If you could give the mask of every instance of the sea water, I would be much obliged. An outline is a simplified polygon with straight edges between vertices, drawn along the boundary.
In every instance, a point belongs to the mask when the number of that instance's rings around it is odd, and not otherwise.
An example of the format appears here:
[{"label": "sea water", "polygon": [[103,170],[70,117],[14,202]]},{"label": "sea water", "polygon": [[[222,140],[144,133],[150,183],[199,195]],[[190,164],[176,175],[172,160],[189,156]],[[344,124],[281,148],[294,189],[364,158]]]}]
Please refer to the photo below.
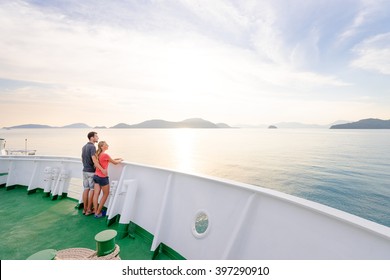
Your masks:
[{"label": "sea water", "polygon": [[[108,153],[113,157],[122,157],[125,161],[150,165],[196,174],[228,179],[276,190],[330,206],[390,227],[390,130],[273,129],[96,129],[101,140],[105,140],[109,145]],[[10,130],[0,129],[0,138],[6,139],[6,149],[26,149],[35,149],[39,155],[81,156],[81,147],[88,141],[86,135],[92,129],[14,129]]]}]

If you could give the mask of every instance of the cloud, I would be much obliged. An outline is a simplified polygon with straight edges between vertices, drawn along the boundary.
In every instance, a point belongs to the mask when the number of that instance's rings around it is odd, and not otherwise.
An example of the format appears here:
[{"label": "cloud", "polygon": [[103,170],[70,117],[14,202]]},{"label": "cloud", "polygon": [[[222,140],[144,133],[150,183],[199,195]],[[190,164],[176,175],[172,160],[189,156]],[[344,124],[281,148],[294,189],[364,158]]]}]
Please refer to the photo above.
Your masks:
[{"label": "cloud", "polygon": [[[121,122],[126,118],[136,118],[141,121],[149,117],[171,116],[172,120],[189,117],[222,114],[229,115],[233,108],[241,114],[254,104],[252,116],[269,106],[291,99],[304,103],[309,99],[327,99],[329,94],[335,91],[341,94],[345,88],[352,92],[356,80],[338,74],[345,70],[343,63],[348,59],[345,52],[334,55],[337,50],[328,48],[356,14],[356,3],[340,25],[333,22],[353,2],[325,1],[310,3],[306,1],[294,1],[294,5],[281,1],[136,1],[86,1],[65,2],[15,1],[0,4],[0,79],[16,81],[12,89],[0,83],[0,99],[3,104],[25,104],[30,100],[47,104],[57,108],[57,112],[62,114],[61,103],[78,111],[82,118],[86,103],[94,99],[102,110],[106,104],[112,117]],[[380,56],[388,58],[386,41],[389,37],[381,37],[377,34],[369,39],[364,39],[353,49],[357,56],[351,66],[387,73],[389,68],[383,59],[379,61]],[[350,30],[358,30],[368,21],[366,17],[350,26]],[[32,112],[36,114],[39,110],[37,105]],[[241,109],[237,110],[236,105],[241,103]]]},{"label": "cloud", "polygon": [[[380,33],[381,27],[388,25],[388,19],[389,15],[390,3],[386,0],[361,0],[359,1],[353,1],[356,3],[350,3],[355,5],[350,6],[346,9],[348,14],[352,16],[351,21],[346,27],[344,31],[340,34],[338,39],[340,43],[341,42],[349,40],[360,35],[361,36],[365,34],[370,30],[370,32],[377,29]],[[368,28],[369,26],[373,26],[373,28]]]},{"label": "cloud", "polygon": [[374,71],[386,75],[390,75],[390,32],[385,34],[381,34],[365,40],[361,43],[356,46],[353,50],[358,57],[351,62],[351,66],[357,68],[365,70]]},{"label": "cloud", "polygon": [[[229,66],[223,71],[232,77],[238,73],[252,71],[265,82],[274,84],[273,77],[279,71],[279,77],[289,76],[311,83],[331,81],[327,78],[318,79],[319,74],[313,75],[296,75],[293,69],[287,69],[276,64],[262,61],[257,52],[248,53],[245,49],[213,40],[202,34],[195,32],[182,37],[176,37],[174,32],[167,36],[159,36],[159,30],[147,33],[140,32],[135,29],[117,28],[107,25],[94,28],[87,23],[80,21],[71,22],[57,14],[46,14],[29,6],[22,7],[10,6],[1,11],[1,23],[0,32],[6,40],[0,40],[0,47],[3,51],[1,56],[0,76],[7,79],[24,80],[36,82],[80,86],[92,85],[111,86],[121,88],[145,87],[148,92],[152,87],[165,91],[171,90],[175,82],[169,81],[182,73],[188,73],[187,81],[193,88],[203,80],[207,80],[205,84],[222,85],[226,78],[220,69],[221,65]],[[231,24],[230,19],[240,23],[245,29],[246,23],[232,6],[225,5],[221,2],[205,8],[193,2],[184,2],[198,17],[213,18],[214,22],[227,27]],[[272,40],[264,40],[270,45],[259,47],[276,62],[278,54],[271,54]],[[262,32],[272,34],[271,30]],[[309,81],[309,77],[316,77]],[[201,14],[206,10],[206,15]]]}]

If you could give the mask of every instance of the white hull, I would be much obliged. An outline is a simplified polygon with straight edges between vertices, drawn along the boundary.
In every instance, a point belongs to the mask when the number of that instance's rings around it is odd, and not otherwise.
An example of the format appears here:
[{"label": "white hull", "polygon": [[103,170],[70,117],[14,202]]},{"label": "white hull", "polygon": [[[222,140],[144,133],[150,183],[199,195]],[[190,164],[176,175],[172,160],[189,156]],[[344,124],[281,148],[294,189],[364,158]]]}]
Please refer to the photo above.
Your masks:
[{"label": "white hull", "polygon": [[[169,170],[129,163],[124,163],[116,166],[110,165],[109,170],[111,193],[108,203],[108,220],[120,215],[119,223],[125,225],[132,221],[154,235],[151,250],[155,250],[160,243],[164,243],[188,259],[366,259],[390,259],[390,228],[326,206],[289,195],[255,186],[224,180],[181,173]],[[1,156],[0,161],[0,173],[9,173],[2,177],[6,186],[19,185],[27,185],[29,191],[42,187],[53,195],[61,195],[65,193],[80,200],[82,171],[81,159],[60,157],[26,156]],[[208,219],[199,221],[209,223],[203,235],[195,230],[195,220],[199,213],[207,214]],[[80,191],[72,194],[72,187]]]}]

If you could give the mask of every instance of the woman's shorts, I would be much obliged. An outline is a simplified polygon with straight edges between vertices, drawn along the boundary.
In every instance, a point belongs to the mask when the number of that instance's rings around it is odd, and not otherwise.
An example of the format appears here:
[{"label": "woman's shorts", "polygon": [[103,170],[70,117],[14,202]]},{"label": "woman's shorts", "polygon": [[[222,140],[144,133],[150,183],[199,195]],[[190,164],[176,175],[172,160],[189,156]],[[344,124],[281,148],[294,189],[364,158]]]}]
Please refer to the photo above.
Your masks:
[{"label": "woman's shorts", "polygon": [[103,186],[109,185],[109,177],[100,177],[96,175],[94,175],[93,178],[94,182],[98,184],[102,187]]}]

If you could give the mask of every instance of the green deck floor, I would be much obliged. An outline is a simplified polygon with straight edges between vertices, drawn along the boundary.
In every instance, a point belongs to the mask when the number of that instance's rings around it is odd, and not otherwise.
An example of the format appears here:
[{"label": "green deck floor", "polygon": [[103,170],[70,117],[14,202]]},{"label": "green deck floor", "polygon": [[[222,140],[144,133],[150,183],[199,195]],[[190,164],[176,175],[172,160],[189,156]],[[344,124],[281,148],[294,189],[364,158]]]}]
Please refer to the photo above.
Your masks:
[{"label": "green deck floor", "polygon": [[[93,215],[89,216],[82,215],[82,210],[76,209],[77,201],[67,198],[53,200],[49,197],[44,197],[42,191],[27,195],[26,187],[16,186],[13,190],[8,190],[4,187],[0,187],[0,230],[1,234],[0,245],[0,260],[22,260],[39,251],[46,249],[54,249],[58,250],[70,248],[87,248],[96,250],[95,235],[101,231],[107,229],[117,229],[118,224],[116,223],[108,227],[106,218],[95,219]],[[135,234],[134,238],[126,237],[115,242],[120,246],[120,258],[127,260],[150,260],[153,258],[162,260],[173,259],[182,259],[181,255],[173,255],[163,250],[159,250],[159,253],[155,255],[150,249],[151,245],[151,241],[139,234]]]}]

